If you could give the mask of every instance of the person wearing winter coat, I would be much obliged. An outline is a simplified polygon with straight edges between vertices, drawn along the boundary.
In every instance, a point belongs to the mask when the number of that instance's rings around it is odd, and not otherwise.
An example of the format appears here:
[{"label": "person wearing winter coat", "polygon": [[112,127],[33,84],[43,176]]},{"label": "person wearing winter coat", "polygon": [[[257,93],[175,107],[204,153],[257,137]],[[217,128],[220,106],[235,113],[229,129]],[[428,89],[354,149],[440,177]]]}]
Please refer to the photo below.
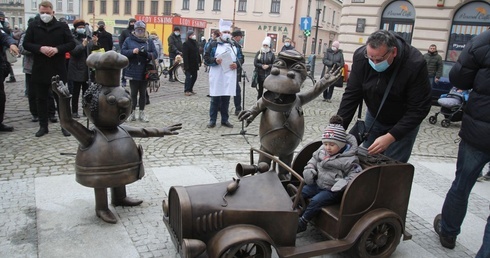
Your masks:
[{"label": "person wearing winter coat", "polygon": [[[173,32],[168,38],[168,47],[169,53],[170,67],[172,67],[174,63],[174,61],[177,55],[182,55],[183,47],[183,45],[180,34],[180,28],[178,27],[174,27]],[[171,82],[175,82],[175,81],[173,77],[173,69],[169,70],[169,81]]]},{"label": "person wearing winter coat", "polygon": [[[119,40],[119,45],[122,49],[122,46],[127,38],[131,35],[134,30],[134,25],[137,19],[131,18],[128,21],[128,25],[126,29],[122,30],[118,38]],[[123,87],[126,87],[126,80],[125,75],[126,69],[125,67],[122,71],[121,82]]]},{"label": "person wearing winter coat", "polygon": [[[128,119],[128,121],[134,121],[138,118],[141,122],[150,122],[144,111],[146,103],[147,81],[145,77],[146,75],[146,66],[149,62],[157,57],[157,53],[154,46],[153,41],[148,39],[146,29],[146,24],[142,21],[137,21],[134,25],[134,31],[125,41],[121,49],[121,54],[125,55],[129,60],[129,64],[125,72],[126,79],[130,80],[130,88],[132,103],[132,113]],[[139,117],[135,112],[137,102],[139,107]],[[139,103],[138,100],[138,93],[139,95]]]},{"label": "person wearing winter coat", "polygon": [[[40,137],[48,133],[48,97],[51,91],[51,84],[53,76],[59,76],[60,80],[67,83],[67,71],[65,57],[65,53],[71,51],[76,45],[71,32],[67,24],[60,22],[55,18],[52,3],[48,1],[44,1],[39,4],[39,18],[35,18],[31,25],[27,28],[23,44],[24,49],[32,53],[34,61],[33,64],[31,82],[36,90],[37,109],[39,118],[39,123],[40,127],[34,136]],[[62,128],[63,135],[70,136],[69,132]],[[53,115],[49,120],[58,121]],[[58,97],[54,95],[56,102]]]},{"label": "person wearing winter coat", "polygon": [[162,42],[159,38],[155,31],[152,31],[150,34],[150,39],[152,39],[155,46],[155,47],[157,54],[158,57],[154,59],[158,59],[158,62],[163,62],[163,56],[164,58],[163,51],[163,46]]},{"label": "person wearing winter coat", "polygon": [[266,77],[270,74],[273,64],[275,60],[275,56],[273,52],[272,53],[270,47],[271,41],[271,37],[267,37],[263,40],[261,49],[257,52],[255,56],[254,61],[255,70],[257,74],[257,92],[258,90],[257,100],[262,99],[263,91],[263,84]]},{"label": "person wearing winter coat", "polygon": [[330,118],[330,123],[323,132],[322,139],[323,145],[313,153],[312,157],[308,162],[303,172],[303,176],[306,184],[302,190],[302,197],[310,201],[299,220],[297,233],[307,230],[307,223],[320,211],[323,206],[334,204],[340,202],[344,191],[347,185],[361,169],[358,158],[356,154],[358,147],[355,137],[347,133],[342,126],[342,117],[335,115]]},{"label": "person wearing winter coat", "polygon": [[197,79],[197,75],[199,68],[201,64],[201,57],[199,53],[199,49],[195,33],[190,30],[187,33],[186,41],[183,44],[183,51],[184,69],[186,77],[185,81],[184,92],[185,96],[190,96],[196,94],[193,90],[194,85]]},{"label": "person wearing winter coat", "polygon": [[73,23],[75,29],[74,36],[73,34],[76,43],[76,47],[70,51],[70,57],[68,67],[68,80],[73,82],[73,87],[71,90],[72,97],[71,101],[72,115],[73,118],[80,118],[78,111],[78,105],[81,91],[83,96],[88,88],[89,71],[86,62],[88,56],[92,50],[100,49],[101,47],[98,43],[98,38],[93,36],[92,40],[88,39],[86,34],[85,21],[76,19]]},{"label": "person wearing winter coat", "polygon": [[440,77],[442,76],[443,68],[443,63],[442,58],[438,53],[436,45],[433,44],[429,46],[428,52],[424,54],[424,59],[425,59],[427,63],[428,73],[428,77],[430,81],[430,85],[432,86],[439,81]]},{"label": "person wearing winter coat", "polygon": [[[354,51],[352,67],[344,94],[337,114],[344,119],[344,129],[348,127],[358,109],[360,103],[364,101],[367,107],[365,122],[366,129],[374,124],[363,146],[367,148],[370,155],[381,153],[400,162],[408,162],[421,122],[425,119],[431,108],[431,89],[427,76],[427,65],[420,51],[406,42],[402,38],[387,30],[378,30],[370,35],[365,45]],[[379,116],[375,119],[388,84],[397,69],[399,70],[394,78],[394,82],[380,111]]]},{"label": "person wearing winter coat", "polygon": [[[327,68],[330,69],[334,66],[337,67],[344,67],[344,58],[343,53],[341,49],[339,49],[339,41],[334,41],[331,48],[329,48],[325,51],[323,60],[324,67],[321,76],[322,79]],[[330,103],[335,87],[343,87],[343,77],[341,76],[337,81],[329,86],[328,89],[323,92],[323,97],[326,102]]]},{"label": "person wearing winter coat", "polygon": [[99,21],[98,24],[98,28],[97,32],[98,42],[105,52],[112,50],[113,50],[113,41],[112,34],[107,31],[106,30],[104,21]]},{"label": "person wearing winter coat", "polygon": [[[447,194],[442,208],[442,212],[434,221],[434,226],[442,246],[451,249],[455,248],[457,237],[461,232],[461,226],[465,217],[472,188],[485,165],[490,161],[490,110],[487,106],[490,102],[490,50],[490,31],[488,30],[469,40],[449,73],[449,79],[454,86],[464,90],[471,90],[468,101],[465,107],[459,134],[460,139],[457,159],[455,177]],[[490,217],[489,215],[484,231],[481,247],[477,253],[475,258],[490,258]]]}]

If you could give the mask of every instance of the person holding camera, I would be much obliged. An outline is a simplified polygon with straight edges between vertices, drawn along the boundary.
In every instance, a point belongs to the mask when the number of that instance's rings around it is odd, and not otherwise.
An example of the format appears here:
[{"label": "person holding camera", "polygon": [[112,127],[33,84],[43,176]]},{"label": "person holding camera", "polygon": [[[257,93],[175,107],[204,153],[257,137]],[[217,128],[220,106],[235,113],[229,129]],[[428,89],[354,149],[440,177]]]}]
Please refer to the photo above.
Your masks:
[{"label": "person holding camera", "polygon": [[[136,21],[134,25],[134,30],[128,38],[124,42],[121,49],[121,54],[125,55],[129,60],[129,64],[126,69],[125,76],[129,81],[132,104],[132,113],[127,121],[134,121],[138,119],[143,122],[150,122],[144,112],[146,101],[147,84],[146,75],[146,66],[151,60],[157,58],[157,53],[152,39],[149,40],[146,28],[146,24],[142,21]],[[139,116],[135,115],[136,103],[138,103],[139,109]],[[138,98],[138,93],[139,95],[139,101]]]},{"label": "person holding camera", "polygon": [[85,20],[78,19],[73,21],[74,33],[74,38],[76,43],[76,47],[70,51],[70,57],[68,67],[68,80],[73,82],[73,88],[71,89],[72,99],[72,118],[79,118],[80,116],[78,112],[78,105],[81,91],[83,96],[88,88],[88,81],[89,77],[88,72],[88,67],[86,64],[87,56],[94,50],[101,49],[96,36],[91,40],[87,35]]}]

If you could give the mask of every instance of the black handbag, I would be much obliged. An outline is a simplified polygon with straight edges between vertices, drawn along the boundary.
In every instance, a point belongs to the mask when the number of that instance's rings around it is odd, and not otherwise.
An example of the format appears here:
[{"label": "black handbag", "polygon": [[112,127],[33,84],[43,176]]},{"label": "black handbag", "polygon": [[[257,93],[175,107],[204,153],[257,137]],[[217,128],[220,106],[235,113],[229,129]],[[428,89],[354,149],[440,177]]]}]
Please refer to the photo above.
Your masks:
[{"label": "black handbag", "polygon": [[365,121],[361,119],[362,107],[362,101],[359,106],[358,113],[358,118],[353,127],[350,129],[349,134],[353,135],[356,139],[358,144],[359,145],[366,140],[369,134],[369,132],[371,128],[367,131],[366,130]]},{"label": "black handbag", "polygon": [[400,65],[398,65],[395,69],[394,73],[391,77],[383,96],[381,103],[379,107],[376,115],[373,122],[370,126],[368,130],[366,132],[366,128],[365,121],[361,119],[363,100],[359,105],[358,114],[358,118],[356,122],[352,128],[350,129],[349,134],[352,134],[356,139],[359,146],[367,139],[372,128],[379,114],[390,91],[395,79],[399,69]]},{"label": "black handbag", "polygon": [[146,66],[145,75],[145,79],[148,81],[158,81],[159,79],[158,72],[156,68],[156,65],[153,58]]}]

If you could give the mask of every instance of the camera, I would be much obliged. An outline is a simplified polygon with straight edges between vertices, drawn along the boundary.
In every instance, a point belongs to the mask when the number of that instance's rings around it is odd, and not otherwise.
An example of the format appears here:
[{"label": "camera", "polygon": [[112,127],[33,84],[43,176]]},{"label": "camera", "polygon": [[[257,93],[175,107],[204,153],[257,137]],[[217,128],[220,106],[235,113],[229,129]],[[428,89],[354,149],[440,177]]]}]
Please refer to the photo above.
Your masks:
[{"label": "camera", "polygon": [[145,52],[146,51],[144,46],[141,46],[139,50],[139,52]]}]

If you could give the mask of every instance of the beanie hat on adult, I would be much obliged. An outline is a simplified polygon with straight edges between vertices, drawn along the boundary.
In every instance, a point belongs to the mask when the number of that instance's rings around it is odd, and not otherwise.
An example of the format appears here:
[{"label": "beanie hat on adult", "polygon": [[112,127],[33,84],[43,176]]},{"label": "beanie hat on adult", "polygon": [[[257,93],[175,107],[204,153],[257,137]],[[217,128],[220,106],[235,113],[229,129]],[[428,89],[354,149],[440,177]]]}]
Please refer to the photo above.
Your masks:
[{"label": "beanie hat on adult", "polygon": [[134,18],[130,18],[128,21],[128,23],[135,22],[136,22],[136,19]]},{"label": "beanie hat on adult", "polygon": [[332,43],[332,47],[336,47],[338,50],[340,43],[339,45],[339,41],[335,41]]},{"label": "beanie hat on adult", "polygon": [[194,31],[190,30],[188,31],[187,32],[187,38],[194,34]]},{"label": "beanie hat on adult", "polygon": [[134,27],[135,29],[140,28],[146,29],[146,24],[142,21],[136,21],[134,25]]},{"label": "beanie hat on adult", "polygon": [[[325,129],[322,135],[322,141],[323,143],[330,142],[337,144],[341,150],[346,144],[346,134],[345,130],[342,125],[342,119],[338,115],[334,116],[330,119],[330,123]],[[337,119],[340,118],[340,120]]]},{"label": "beanie hat on adult", "polygon": [[105,22],[103,21],[99,21],[98,24],[98,26],[105,26]]},{"label": "beanie hat on adult", "polygon": [[262,45],[266,45],[270,46],[271,42],[271,38],[269,37],[267,37],[263,40]]}]

